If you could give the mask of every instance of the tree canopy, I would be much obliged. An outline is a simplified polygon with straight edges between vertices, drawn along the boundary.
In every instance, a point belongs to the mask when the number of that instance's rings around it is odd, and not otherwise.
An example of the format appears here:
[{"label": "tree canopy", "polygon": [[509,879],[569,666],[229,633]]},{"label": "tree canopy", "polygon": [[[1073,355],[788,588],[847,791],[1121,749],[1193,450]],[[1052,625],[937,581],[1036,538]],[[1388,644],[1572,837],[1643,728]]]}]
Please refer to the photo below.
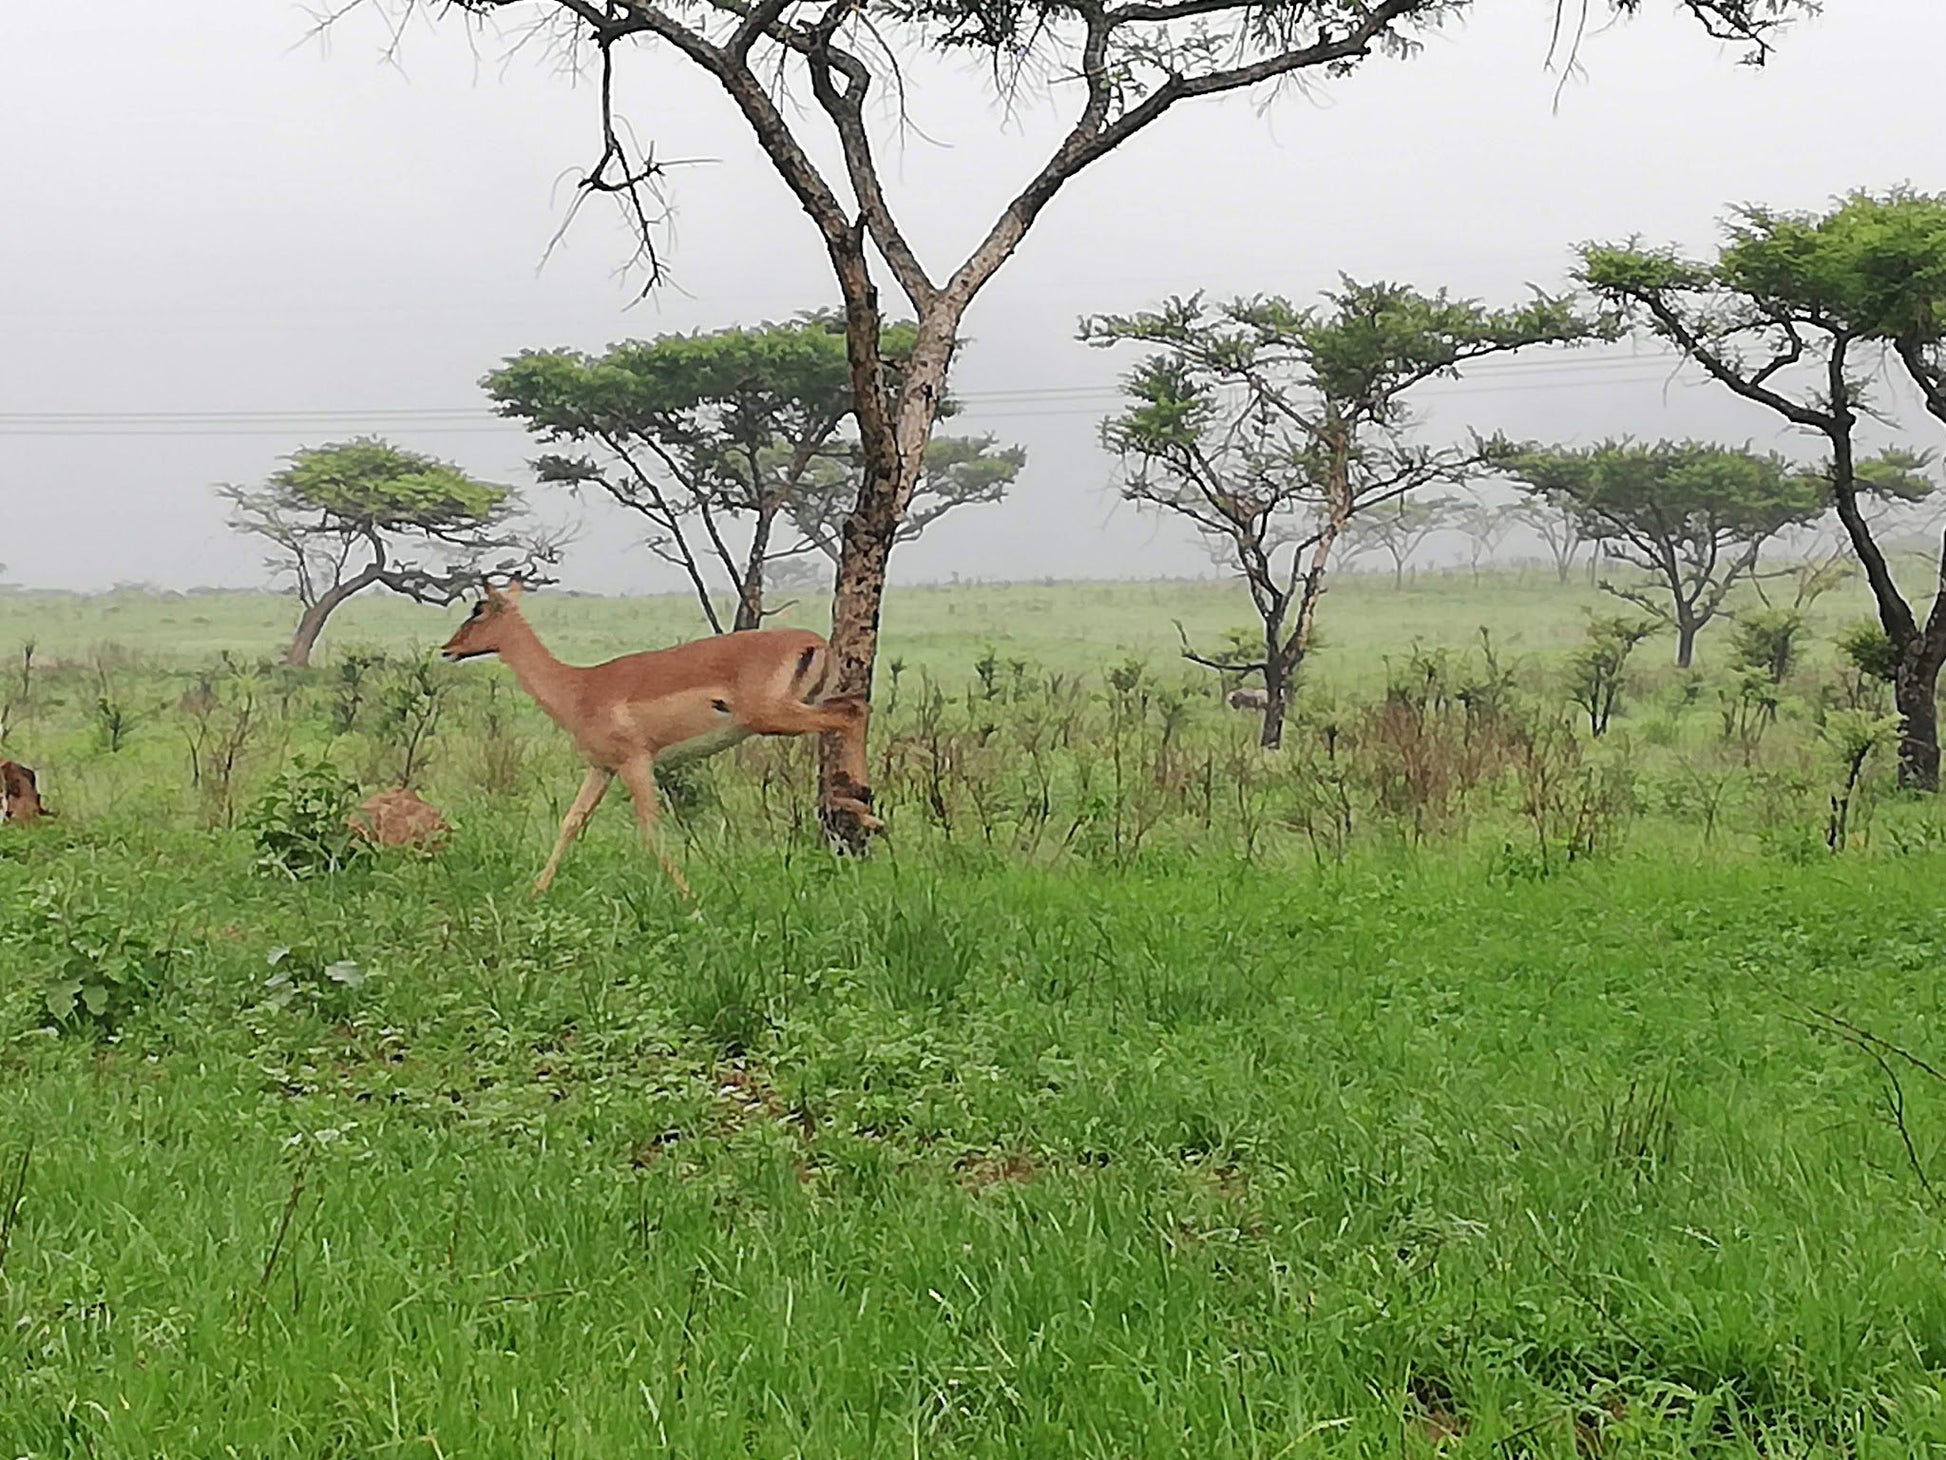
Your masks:
[{"label": "tree canopy", "polygon": [[[650,549],[683,570],[712,629],[724,629],[714,601],[725,593],[735,602],[734,629],[761,623],[766,564],[810,551],[838,558],[842,523],[858,490],[859,448],[852,422],[853,395],[842,323],[815,313],[790,322],[624,342],[597,356],[567,349],[522,352],[489,374],[483,383],[501,415],[521,420],[543,441],[580,450],[539,457],[534,465],[543,481],[596,488],[648,521]],[[900,530],[909,539],[953,507],[1000,500],[1025,464],[1024,451],[999,451],[992,437],[935,439],[928,445],[927,466]],[[880,348],[885,368],[895,371],[911,346],[913,326],[893,324]]]},{"label": "tree canopy", "polygon": [[456,466],[372,437],[299,449],[261,487],[223,486],[218,493],[232,504],[232,528],[261,537],[273,546],[268,565],[293,585],[304,610],[285,660],[305,665],[329,615],[351,596],[375,585],[424,602],[447,603],[473,589],[491,572],[544,583],[543,569],[559,560],[560,544],[544,532],[519,524],[522,504],[513,489],[474,479]]}]

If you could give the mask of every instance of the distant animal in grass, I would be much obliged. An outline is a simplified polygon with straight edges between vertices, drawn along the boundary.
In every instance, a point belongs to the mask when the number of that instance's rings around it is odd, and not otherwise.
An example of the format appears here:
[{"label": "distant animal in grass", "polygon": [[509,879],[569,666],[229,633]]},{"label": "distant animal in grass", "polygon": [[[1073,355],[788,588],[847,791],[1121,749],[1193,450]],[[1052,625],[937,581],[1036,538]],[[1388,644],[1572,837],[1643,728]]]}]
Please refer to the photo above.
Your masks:
[{"label": "distant animal in grass", "polygon": [[35,773],[31,768],[10,760],[0,761],[0,823],[31,824],[45,817],[52,817],[55,813],[42,802]]},{"label": "distant animal in grass", "polygon": [[1269,697],[1266,691],[1260,689],[1240,688],[1230,691],[1225,697],[1228,705],[1235,710],[1264,711],[1269,707]]},{"label": "distant animal in grass", "polygon": [[369,797],[347,816],[347,822],[354,834],[377,847],[431,849],[441,844],[449,834],[450,828],[442,814],[415,791],[402,788],[379,792]]}]

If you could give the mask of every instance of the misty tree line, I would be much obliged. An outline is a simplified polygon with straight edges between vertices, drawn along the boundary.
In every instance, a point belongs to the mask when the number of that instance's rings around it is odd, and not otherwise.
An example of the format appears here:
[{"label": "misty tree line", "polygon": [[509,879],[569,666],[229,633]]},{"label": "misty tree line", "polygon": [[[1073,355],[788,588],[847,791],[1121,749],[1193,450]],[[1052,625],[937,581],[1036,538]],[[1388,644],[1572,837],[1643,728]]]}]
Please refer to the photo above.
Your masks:
[{"label": "misty tree line", "polygon": [[[1672,257],[1635,250],[1588,249],[1576,293],[1497,310],[1441,292],[1347,280],[1311,309],[1272,295],[1217,304],[1192,295],[1134,315],[1084,318],[1080,338],[1101,348],[1134,345],[1146,352],[1122,380],[1125,406],[1101,427],[1126,500],[1186,521],[1244,583],[1262,628],[1256,644],[1215,651],[1184,643],[1186,658],[1233,676],[1259,676],[1266,694],[1262,743],[1276,747],[1330,575],[1361,556],[1384,553],[1397,585],[1416,551],[1441,530],[1463,534],[1477,569],[1522,524],[1544,541],[1563,580],[1586,551],[1600,587],[1672,632],[1679,667],[1739,585],[1759,582],[1766,548],[1833,518],[1870,552],[1898,508],[1925,508],[1934,490],[1928,453],[1897,447],[1864,454],[1848,433],[1826,460],[1805,464],[1743,446],[1691,441],[1613,441],[1574,446],[1483,437],[1437,445],[1418,438],[1411,392],[1483,358],[1617,340],[1633,324],[1627,270]],[[842,328],[835,316],[810,314],[794,322],[625,342],[598,356],[567,350],[521,352],[483,380],[496,409],[552,448],[532,463],[545,487],[598,491],[644,521],[648,550],[683,573],[712,631],[756,628],[772,610],[770,590],[818,581],[807,561],[838,564],[845,513],[863,471]],[[289,658],[304,663],[330,610],[366,586],[446,602],[492,572],[544,582],[561,544],[514,528],[518,495],[384,442],[358,441],[302,451],[261,490],[227,489],[240,527],[271,539],[305,606]],[[985,436],[934,436],[898,538],[907,541],[955,507],[1001,500],[1025,463],[1025,452]],[[1855,233],[1912,228],[1946,260],[1946,200],[1899,193],[1851,198],[1821,219],[1767,220],[1765,240],[1787,227],[1856,253]],[[1898,638],[1896,613],[1884,630],[1909,734],[1908,780],[1927,783],[1924,714],[1911,704],[1933,692],[1939,657],[1917,627]],[[1705,287],[1718,291],[1757,243],[1734,232],[1758,226],[1742,214]],[[1787,357],[1777,369],[1750,368],[1766,395],[1803,375],[1803,361]],[[895,372],[912,345],[912,325],[890,326],[880,355]],[[1864,382],[1847,374],[1855,421],[1873,409]],[[1741,342],[1753,316],[1729,314],[1717,331]],[[1888,341],[1879,352],[1924,363],[1928,356]],[[1479,497],[1482,482],[1514,492],[1510,503]]]},{"label": "misty tree line", "polygon": [[[1724,578],[1754,572],[1756,548],[1805,510],[1805,489],[1819,486],[1874,592],[1904,724],[1901,775],[1912,786],[1937,787],[1936,680],[1946,652],[1946,593],[1921,616],[1895,583],[1871,508],[1886,491],[1909,492],[1918,469],[1871,453],[1857,434],[1887,403],[1872,398],[1891,377],[1910,382],[1944,424],[1941,199],[1896,193],[1853,199],[1821,218],[1740,212],[1717,259],[1703,262],[1633,244],[1584,250],[1576,279],[1584,294],[1502,311],[1396,286],[1351,284],[1311,312],[1271,299],[1212,309],[1195,300],[1083,326],[1101,344],[1140,344],[1152,353],[1130,378],[1127,409],[1104,429],[1122,464],[1121,488],[1156,509],[1183,513],[1233,554],[1265,625],[1259,673],[1288,676],[1303,659],[1318,597],[1358,518],[1388,507],[1402,513],[1463,473],[1494,466],[1566,522],[1553,530],[1623,545],[1669,585],[1668,613],[1688,642],[1720,605]],[[617,202],[651,288],[660,280],[665,173],[617,114],[612,75],[644,52],[709,75],[799,207],[833,271],[848,372],[852,475],[823,534],[836,543],[831,635],[836,691],[870,697],[887,560],[922,503],[963,315],[1070,181],[1192,100],[1307,78],[1346,78],[1374,57],[1413,63],[1428,35],[1463,24],[1478,0],[1298,0],[1268,8],[1242,0],[902,0],[882,15],[795,0],[694,7],[643,0],[466,0],[425,14],[434,25],[517,10],[595,72],[593,147],[580,192]],[[1805,469],[1699,443],[1583,448],[1497,441],[1438,448],[1412,439],[1407,396],[1483,354],[1615,337],[1631,329],[1661,337],[1723,386],[1818,439],[1825,459]],[[1069,111],[1069,129],[956,263],[927,265],[885,187],[871,119],[882,95],[903,102],[902,50],[981,57],[1007,95],[1044,86]],[[1817,8],[1807,0],[1678,0],[1702,31],[1760,65],[1785,26]],[[583,448],[546,468],[569,484],[640,490],[633,467],[603,461],[607,443],[567,422],[549,439]],[[1730,492],[1736,505],[1705,510],[1703,526],[1638,535],[1635,498]],[[1557,2],[1554,37],[1573,51],[1590,9]],[[736,472],[762,522],[761,454]],[[833,840],[862,847],[866,831],[826,809]],[[699,510],[704,559],[735,569]],[[880,285],[901,295],[910,329],[889,322]],[[680,560],[664,506],[646,516]],[[1224,332],[1244,364],[1201,346]],[[1641,0],[1609,0],[1618,15],[1639,10]],[[421,7],[391,0],[395,20]]]}]

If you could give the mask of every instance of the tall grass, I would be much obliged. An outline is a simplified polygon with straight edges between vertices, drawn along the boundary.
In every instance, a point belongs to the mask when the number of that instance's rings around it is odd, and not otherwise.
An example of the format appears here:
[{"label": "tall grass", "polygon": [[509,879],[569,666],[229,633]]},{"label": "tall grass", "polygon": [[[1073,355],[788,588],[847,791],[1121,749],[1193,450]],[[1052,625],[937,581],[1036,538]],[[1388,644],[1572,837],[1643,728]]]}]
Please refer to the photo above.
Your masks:
[{"label": "tall grass", "polygon": [[[440,674],[436,720],[344,705],[337,682],[159,653],[114,668],[132,728],[112,753],[94,735],[91,667],[37,664],[21,737],[61,820],[0,833],[0,1450],[9,1455],[886,1456],[1913,1456],[1946,1446],[1946,1303],[1938,1280],[1946,1170],[1942,1027],[1939,816],[1888,791],[1881,751],[1849,778],[1831,670],[1800,670],[1756,743],[1723,734],[1712,682],[1641,676],[1598,745],[1569,718],[1560,666],[1493,637],[1494,649],[1393,646],[1372,683],[1314,683],[1285,755],[1256,754],[1245,723],[1162,659],[1086,677],[1036,658],[961,675],[916,660],[874,735],[893,838],[866,864],[831,860],[804,815],[809,747],[757,743],[696,773],[674,828],[701,910],[692,917],[615,812],[598,818],[544,902],[524,894],[576,778],[552,732],[481,674]],[[437,857],[375,857],[303,878],[265,874],[250,809],[297,753],[419,780],[456,825]],[[123,968],[112,1019],[56,1018],[46,998],[64,979]],[[218,810],[209,747],[230,738],[251,705]],[[1837,790],[1851,795],[1841,852],[1824,835]]]}]

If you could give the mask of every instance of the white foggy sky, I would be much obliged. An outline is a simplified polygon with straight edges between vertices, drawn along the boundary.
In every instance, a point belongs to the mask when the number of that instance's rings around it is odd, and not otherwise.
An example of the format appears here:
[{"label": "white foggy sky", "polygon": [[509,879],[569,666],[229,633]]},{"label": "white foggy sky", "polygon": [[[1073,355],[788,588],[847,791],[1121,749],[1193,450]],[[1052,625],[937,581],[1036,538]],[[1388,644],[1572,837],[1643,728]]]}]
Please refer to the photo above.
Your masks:
[{"label": "white foggy sky", "polygon": [[[397,66],[383,64],[377,14],[354,14],[320,44],[303,8],[258,0],[13,7],[0,60],[0,482],[6,579],[34,586],[253,584],[264,578],[257,548],[227,531],[213,483],[259,480],[294,446],[371,429],[497,480],[525,483],[530,441],[485,414],[477,379],[510,352],[752,322],[836,301],[818,239],[711,83],[671,55],[644,47],[625,59],[623,95],[631,125],[665,157],[707,159],[674,175],[673,287],[638,305],[615,271],[628,246],[608,214],[591,205],[544,268],[540,259],[565,209],[569,169],[592,159],[593,98],[540,55],[469,37],[455,19],[414,26]],[[1094,434],[1116,374],[1133,360],[1073,343],[1078,314],[1147,306],[1166,293],[1275,291],[1307,299],[1343,271],[1512,302],[1529,282],[1559,287],[1574,242],[1633,234],[1704,248],[1729,201],[1813,208],[1852,186],[1939,188],[1938,57],[1946,52],[1946,5],[1937,0],[1828,0],[1825,16],[1788,33],[1768,68],[1745,68],[1656,0],[1636,22],[1600,28],[1554,111],[1555,76],[1543,68],[1553,0],[1479,0],[1472,21],[1433,38],[1416,61],[1370,63],[1352,78],[1274,100],[1188,103],[1064,191],[973,309],[955,384],[974,404],[953,429],[990,430],[1028,447],[1031,463],[1010,503],[949,518],[895,559],[895,577],[1095,577],[1207,571],[1207,558],[1184,534],[1115,503]],[[1036,104],[1003,119],[978,66],[928,64],[913,71],[912,132],[892,148],[895,199],[935,277],[945,273],[1054,144],[1072,102]],[[1493,365],[1424,397],[1433,431],[1478,427],[1553,438],[1706,434],[1791,448],[1772,422],[1650,360],[1594,362]],[[619,514],[540,497],[552,516],[582,523],[564,579],[589,591],[673,588]],[[197,413],[144,434],[83,419],[87,413]],[[60,434],[29,434],[21,415],[76,412]]]}]

